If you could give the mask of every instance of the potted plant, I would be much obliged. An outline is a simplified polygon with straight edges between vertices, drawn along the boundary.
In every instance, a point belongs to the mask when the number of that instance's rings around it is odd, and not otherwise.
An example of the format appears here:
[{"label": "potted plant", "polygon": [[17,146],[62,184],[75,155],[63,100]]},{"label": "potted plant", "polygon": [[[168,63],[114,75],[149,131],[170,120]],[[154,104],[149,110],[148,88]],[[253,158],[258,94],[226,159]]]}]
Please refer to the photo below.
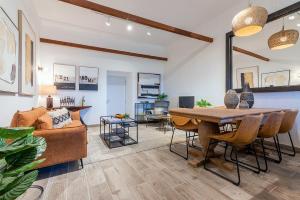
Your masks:
[{"label": "potted plant", "polygon": [[24,193],[33,183],[37,178],[38,174],[38,170],[33,170],[46,159],[37,159],[42,155],[46,148],[46,143],[44,138],[38,137],[33,136],[34,128],[30,127],[22,128],[0,128],[0,200],[11,200],[15,199]]},{"label": "potted plant", "polygon": [[167,94],[163,93],[162,93],[158,95],[157,99],[160,101],[164,101],[168,96]]},{"label": "potted plant", "polygon": [[205,99],[201,99],[201,100],[196,102],[196,105],[199,107],[208,107],[212,106],[212,104],[206,100]]}]

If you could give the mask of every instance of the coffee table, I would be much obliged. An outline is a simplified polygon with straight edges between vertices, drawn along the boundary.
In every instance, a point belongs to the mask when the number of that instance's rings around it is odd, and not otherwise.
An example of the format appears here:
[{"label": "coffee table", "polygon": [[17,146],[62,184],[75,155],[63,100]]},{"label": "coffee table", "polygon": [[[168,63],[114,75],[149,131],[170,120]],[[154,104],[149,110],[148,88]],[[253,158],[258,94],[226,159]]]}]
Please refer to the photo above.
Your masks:
[{"label": "coffee table", "polygon": [[[137,120],[130,118],[128,118],[120,119],[113,116],[101,116],[100,119],[100,136],[101,138],[106,144],[109,148],[113,148],[130,145],[139,143],[138,142],[138,124]],[[136,130],[135,137],[130,136],[130,131],[132,128],[136,128]]]}]

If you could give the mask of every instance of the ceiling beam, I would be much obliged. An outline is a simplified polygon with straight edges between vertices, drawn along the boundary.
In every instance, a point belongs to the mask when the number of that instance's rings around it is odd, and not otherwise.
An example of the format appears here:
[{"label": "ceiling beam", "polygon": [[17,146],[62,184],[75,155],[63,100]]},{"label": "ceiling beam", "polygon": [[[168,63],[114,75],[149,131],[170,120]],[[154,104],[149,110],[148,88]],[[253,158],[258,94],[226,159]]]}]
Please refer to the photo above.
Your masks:
[{"label": "ceiling beam", "polygon": [[213,38],[195,33],[185,30],[181,29],[165,24],[148,19],[138,16],[125,12],[115,9],[98,4],[90,1],[84,0],[58,0],[67,3],[84,8],[98,12],[108,15],[127,20],[140,24],[147,26],[165,31],[170,32],[187,37],[199,40],[206,42],[211,43],[213,42]]},{"label": "ceiling beam", "polygon": [[252,52],[235,46],[233,46],[233,50],[240,53],[256,58],[264,61],[268,61],[266,62],[270,61],[270,59],[258,54]]},{"label": "ceiling beam", "polygon": [[43,38],[40,38],[40,42],[45,43],[58,45],[76,48],[78,48],[90,50],[103,52],[117,54],[123,55],[136,57],[143,58],[151,59],[155,60],[166,61],[168,60],[168,58],[155,56],[137,53],[125,51],[118,50],[100,47],[91,46],[87,45],[80,44],[68,42],[55,40]]}]

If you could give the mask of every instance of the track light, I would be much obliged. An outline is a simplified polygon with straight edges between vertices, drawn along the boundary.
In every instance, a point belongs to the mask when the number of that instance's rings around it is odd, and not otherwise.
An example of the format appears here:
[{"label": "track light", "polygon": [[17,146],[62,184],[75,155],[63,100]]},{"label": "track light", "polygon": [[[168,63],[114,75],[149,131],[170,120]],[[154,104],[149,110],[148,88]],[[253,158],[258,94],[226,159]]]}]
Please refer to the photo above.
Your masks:
[{"label": "track light", "polygon": [[127,31],[132,31],[133,30],[133,26],[130,24],[128,24],[127,27]]},{"label": "track light", "polygon": [[294,20],[295,18],[295,16],[293,15],[291,16],[289,16],[288,19],[290,20]]},{"label": "track light", "polygon": [[105,23],[107,27],[108,26],[111,26],[111,20],[109,16],[108,17]]}]

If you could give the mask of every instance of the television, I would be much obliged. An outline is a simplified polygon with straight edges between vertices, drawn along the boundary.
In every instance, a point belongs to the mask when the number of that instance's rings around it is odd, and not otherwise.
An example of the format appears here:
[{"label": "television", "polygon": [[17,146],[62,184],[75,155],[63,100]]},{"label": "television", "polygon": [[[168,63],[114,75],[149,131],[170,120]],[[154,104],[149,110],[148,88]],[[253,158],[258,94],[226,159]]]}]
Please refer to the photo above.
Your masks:
[{"label": "television", "polygon": [[179,96],[179,108],[193,108],[195,104],[195,97],[193,96]]}]

